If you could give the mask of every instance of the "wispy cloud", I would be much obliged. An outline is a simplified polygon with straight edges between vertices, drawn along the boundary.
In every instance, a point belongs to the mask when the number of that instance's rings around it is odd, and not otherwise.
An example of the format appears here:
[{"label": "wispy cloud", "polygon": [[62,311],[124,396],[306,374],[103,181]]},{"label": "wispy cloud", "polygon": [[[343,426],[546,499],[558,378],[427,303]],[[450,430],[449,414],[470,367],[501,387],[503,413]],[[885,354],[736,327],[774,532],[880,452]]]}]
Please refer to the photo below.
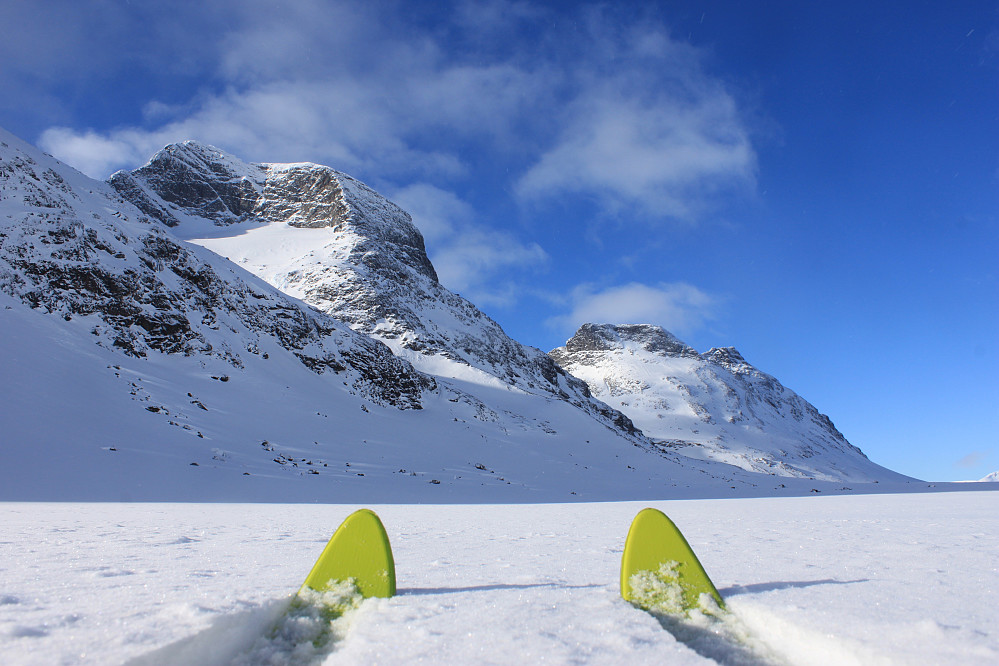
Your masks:
[{"label": "wispy cloud", "polygon": [[480,305],[510,306],[521,291],[526,278],[545,269],[549,259],[548,254],[536,243],[522,242],[511,233],[490,228],[477,221],[474,209],[451,192],[420,182],[393,193],[392,199],[409,212],[425,237],[427,249],[442,284],[454,291],[461,293]]},{"label": "wispy cloud", "polygon": [[[573,18],[574,31],[549,29],[552,11],[506,0],[456,2],[454,13],[440,12],[432,22],[421,22],[419,13],[392,12],[392,3],[302,1],[278,9],[263,0],[245,0],[196,16],[188,42],[201,30],[221,30],[211,49],[199,47],[204,77],[212,83],[182,105],[147,99],[160,113],[147,116],[145,124],[100,131],[56,127],[42,135],[46,150],[84,166],[89,172],[136,165],[134,155],[146,154],[170,141],[191,138],[208,141],[252,160],[329,160],[333,166],[419,180],[460,177],[477,155],[516,152],[511,178],[520,197],[534,201],[583,192],[609,206],[625,204],[669,215],[686,215],[714,188],[753,182],[754,153],[734,100],[721,84],[703,71],[701,52],[669,36],[668,28],[641,19],[620,20],[609,8],[580,10]],[[177,49],[151,37],[147,48],[160,54]],[[115,25],[129,25],[135,17],[122,17],[123,8],[113,15]],[[95,155],[87,159],[82,148],[92,145]]]},{"label": "wispy cloud", "polygon": [[968,469],[977,467],[981,465],[990,457],[990,451],[973,451],[955,462],[955,466],[961,468]]},{"label": "wispy cloud", "polygon": [[751,189],[755,182],[756,158],[747,130],[734,99],[724,86],[703,71],[699,50],[671,38],[663,26],[614,23],[608,9],[591,10],[586,37],[589,53],[567,72],[570,93],[556,115],[561,129],[515,185],[519,195],[526,200],[552,200],[569,194],[588,197],[612,212],[635,211],[648,217],[696,219],[714,194],[725,189]]},{"label": "wispy cloud", "polygon": [[[184,68],[198,67],[203,84],[186,98],[145,99],[134,124],[102,129],[53,125],[38,140],[43,149],[100,179],[116,169],[136,167],[167,143],[189,139],[214,144],[249,161],[313,161],[334,166],[404,200],[428,235],[432,257],[445,284],[488,302],[511,304],[518,280],[501,274],[541,268],[548,258],[543,248],[499,229],[503,222],[483,219],[466,203],[446,200],[459,184],[489,178],[528,214],[568,197],[622,218],[695,220],[719,192],[754,186],[755,154],[737,104],[724,85],[703,70],[704,53],[671,36],[669,28],[645,16],[625,16],[604,5],[557,11],[542,5],[504,0],[455,0],[450,8],[432,10],[389,0],[374,2],[304,0],[279,7],[265,0],[211,3],[212,9],[188,9],[189,34],[178,33],[182,21],[165,15],[166,38],[146,30],[147,50],[157,54],[182,53],[178,45],[190,44],[198,59],[184,58]],[[104,3],[98,10],[113,26],[134,25],[139,17],[129,5]],[[450,235],[434,237],[433,225],[450,225]]]},{"label": "wispy cloud", "polygon": [[110,173],[117,166],[136,163],[149,156],[148,150],[143,150],[150,145],[145,140],[146,136],[142,133],[129,132],[131,140],[125,138],[111,137],[90,130],[79,132],[63,127],[54,127],[45,131],[39,141],[38,146],[91,177],[101,179]]},{"label": "wispy cloud", "polygon": [[602,288],[592,284],[579,285],[573,290],[568,299],[569,313],[549,319],[548,324],[563,333],[569,333],[585,323],[636,324],[652,324],[659,325],[674,333],[685,334],[699,329],[714,316],[718,301],[715,297],[692,285],[685,283],[661,283],[650,285],[634,282],[628,284]]}]

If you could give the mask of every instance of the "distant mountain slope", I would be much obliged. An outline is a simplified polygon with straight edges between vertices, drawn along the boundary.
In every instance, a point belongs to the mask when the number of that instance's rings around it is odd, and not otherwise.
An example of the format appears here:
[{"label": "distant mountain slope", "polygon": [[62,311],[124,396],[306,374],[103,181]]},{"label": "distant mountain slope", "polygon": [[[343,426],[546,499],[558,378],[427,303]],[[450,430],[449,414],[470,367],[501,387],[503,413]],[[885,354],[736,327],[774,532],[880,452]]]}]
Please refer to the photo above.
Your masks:
[{"label": "distant mountain slope", "polygon": [[861,451],[849,443],[825,415],[773,377],[754,368],[733,348],[714,348],[702,355],[660,327],[648,325],[606,325],[584,324],[565,345],[549,353],[566,370],[587,382],[595,396],[628,415],[648,437],[685,456],[725,462],[747,470],[783,476],[865,481],[901,477],[869,461]]},{"label": "distant mountain slope", "polygon": [[624,433],[635,432],[627,417],[590,398],[586,385],[567,374],[544,353],[510,339],[500,326],[471,303],[441,285],[425,250],[423,238],[407,213],[359,181],[329,167],[312,164],[248,164],[216,148],[192,142],[169,145],[138,170],[115,173],[109,182],[125,197],[183,237],[214,250],[286,292],[385,342],[397,353],[428,374],[475,384],[518,389],[567,401]]},{"label": "distant mountain slope", "polygon": [[[614,411],[586,396],[587,388],[550,362],[552,383],[541,373],[521,378],[523,390],[472,366],[464,378],[435,380],[392,353],[388,347],[285,294],[214,253],[177,238],[170,229],[102,183],[95,182],[0,129],[0,346],[1,500],[217,500],[357,502],[551,501],[764,494],[778,491],[771,480],[730,467],[657,452],[646,438],[614,423]],[[238,198],[247,187],[236,177],[227,196]]]}]

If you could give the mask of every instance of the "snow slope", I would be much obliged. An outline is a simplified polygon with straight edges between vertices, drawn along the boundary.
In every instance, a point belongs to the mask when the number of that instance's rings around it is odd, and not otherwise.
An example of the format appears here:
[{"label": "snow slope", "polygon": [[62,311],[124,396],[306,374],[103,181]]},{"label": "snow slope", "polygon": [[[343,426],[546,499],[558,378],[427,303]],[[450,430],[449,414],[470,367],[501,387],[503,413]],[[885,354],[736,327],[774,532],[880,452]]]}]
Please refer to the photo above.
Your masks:
[{"label": "snow slope", "polygon": [[[335,626],[341,638],[325,651],[313,649],[307,637],[298,647],[313,656],[295,663],[694,664],[725,663],[857,664],[993,664],[999,661],[999,619],[994,598],[999,585],[999,492],[968,492],[909,495],[652,502],[676,520],[724,596],[746,641],[732,644],[695,628],[673,627],[681,642],[650,615],[619,599],[617,581],[622,545],[631,519],[646,503],[376,507],[393,541],[400,593],[389,600],[368,600]],[[0,662],[10,664],[183,664],[262,663],[263,654],[282,664],[291,646],[262,638],[303,579],[331,533],[355,505],[40,504],[0,503]],[[252,649],[257,658],[232,659]]]},{"label": "snow slope", "polygon": [[[482,502],[560,501],[698,495],[758,494],[775,490],[777,483],[725,466],[680,465],[639,448],[563,401],[549,400],[543,418],[529,419],[518,414],[536,412],[536,395],[493,388],[485,405],[447,387],[425,394],[421,410],[401,410],[349,392],[337,375],[314,373],[294,357],[272,351],[269,359],[249,354],[237,370],[221,359],[151,352],[139,359],[99,345],[63,319],[25,308],[8,295],[0,294],[0,333],[8,351],[0,360],[4,376],[18,379],[0,383],[0,411],[3,423],[0,474],[0,500],[144,500]],[[841,484],[819,484],[824,492],[847,492]],[[806,484],[785,492],[807,493],[812,486]]]},{"label": "snow slope", "polygon": [[824,414],[771,376],[751,366],[734,348],[712,349],[702,355],[660,327],[649,325],[584,324],[565,345],[549,353],[568,372],[586,381],[595,396],[625,413],[646,435],[666,448],[689,457],[724,462],[748,470],[781,476],[853,481],[889,480],[905,478],[869,461],[859,449],[851,445]]}]

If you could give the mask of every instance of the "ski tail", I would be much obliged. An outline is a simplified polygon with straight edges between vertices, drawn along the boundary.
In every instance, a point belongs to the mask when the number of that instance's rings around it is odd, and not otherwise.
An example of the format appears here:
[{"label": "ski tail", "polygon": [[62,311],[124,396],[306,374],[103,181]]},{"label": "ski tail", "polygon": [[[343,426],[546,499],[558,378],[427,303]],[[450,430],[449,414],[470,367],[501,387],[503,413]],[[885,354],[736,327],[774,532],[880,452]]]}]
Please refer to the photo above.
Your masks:
[{"label": "ski tail", "polygon": [[673,521],[658,509],[646,508],[637,514],[631,525],[626,541],[622,561],[620,585],[622,598],[647,609],[651,606],[672,608],[681,614],[699,606],[701,594],[708,594],[721,609],[725,607],[724,601],[686,540]]},{"label": "ski tail", "polygon": [[361,595],[366,598],[373,597],[389,598],[396,594],[395,565],[389,540],[383,524],[375,513],[367,509],[361,509],[348,516],[332,536],[301,587],[321,592],[336,581],[353,581]]}]

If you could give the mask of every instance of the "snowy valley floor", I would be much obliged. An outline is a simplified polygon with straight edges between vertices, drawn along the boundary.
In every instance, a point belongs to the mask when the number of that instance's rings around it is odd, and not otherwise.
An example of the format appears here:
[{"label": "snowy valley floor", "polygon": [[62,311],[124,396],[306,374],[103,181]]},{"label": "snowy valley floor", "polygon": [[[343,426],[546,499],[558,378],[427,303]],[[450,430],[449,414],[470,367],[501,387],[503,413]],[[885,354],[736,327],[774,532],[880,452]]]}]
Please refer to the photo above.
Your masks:
[{"label": "snowy valley floor", "polygon": [[[999,491],[901,495],[532,505],[375,505],[393,542],[400,592],[393,600],[370,599],[338,622],[332,650],[305,647],[313,663],[343,664],[444,663],[594,663],[999,664]],[[1,503],[0,512],[0,664],[161,664],[260,663],[263,654],[301,664],[303,655],[282,654],[285,645],[259,643],[307,573],[331,533],[354,505]],[[619,599],[618,570],[624,538],[633,515],[647,504],[662,509],[678,523],[726,599],[744,642],[698,650],[675,638],[655,618]]]}]

